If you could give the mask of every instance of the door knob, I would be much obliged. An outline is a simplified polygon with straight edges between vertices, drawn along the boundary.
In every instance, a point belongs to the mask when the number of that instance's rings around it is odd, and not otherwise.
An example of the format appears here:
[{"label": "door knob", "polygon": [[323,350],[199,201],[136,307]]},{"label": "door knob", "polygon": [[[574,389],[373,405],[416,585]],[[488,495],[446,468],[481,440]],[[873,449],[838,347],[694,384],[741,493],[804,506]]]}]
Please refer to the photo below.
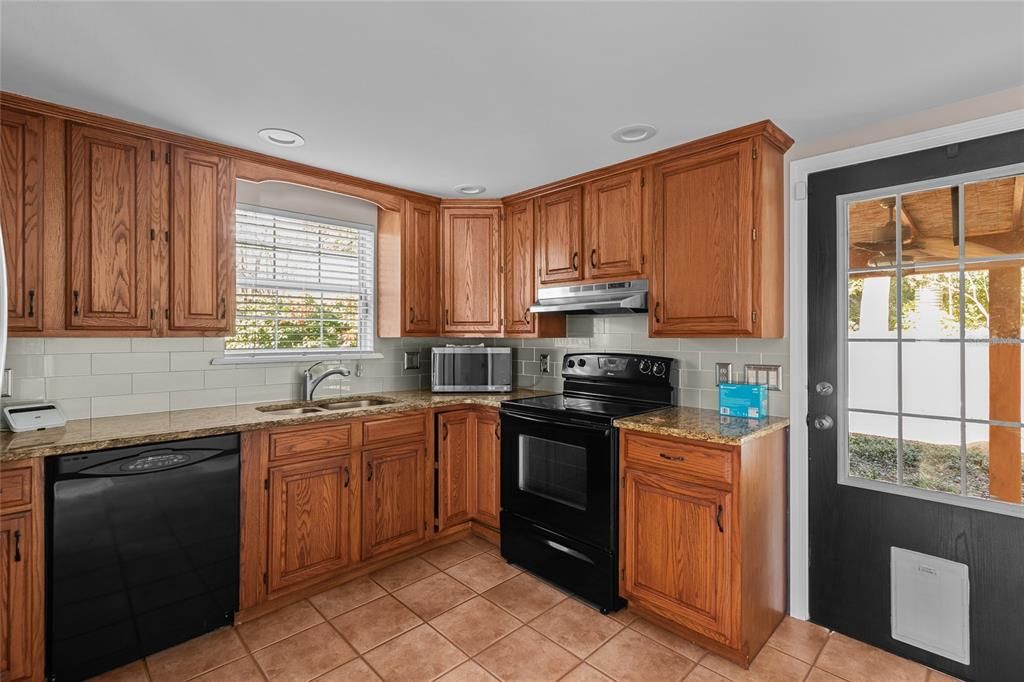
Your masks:
[{"label": "door knob", "polygon": [[831,429],[834,425],[834,421],[829,415],[821,415],[814,418],[813,423],[815,428],[822,431]]},{"label": "door knob", "polygon": [[829,382],[825,381],[820,381],[815,386],[815,390],[818,395],[825,396],[829,396],[833,394],[834,389],[833,385]]}]

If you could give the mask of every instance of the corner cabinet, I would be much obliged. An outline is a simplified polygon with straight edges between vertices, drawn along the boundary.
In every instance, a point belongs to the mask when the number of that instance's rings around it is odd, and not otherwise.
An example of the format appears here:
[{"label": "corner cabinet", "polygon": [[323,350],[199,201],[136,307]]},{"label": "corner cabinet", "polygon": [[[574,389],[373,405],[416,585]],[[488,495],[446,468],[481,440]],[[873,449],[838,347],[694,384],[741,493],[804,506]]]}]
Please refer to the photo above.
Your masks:
[{"label": "corner cabinet", "polygon": [[535,227],[535,207],[533,199],[507,205],[504,209],[504,218],[502,222],[502,239],[504,246],[504,296],[503,329],[505,337],[564,337],[566,333],[566,317],[564,313],[550,313],[540,314],[532,313],[528,310],[537,300],[537,275],[535,263],[536,234]]},{"label": "corner cabinet", "polygon": [[783,617],[786,607],[786,430],[777,430],[737,445],[721,445],[624,430],[620,432],[621,495],[620,512],[620,593],[629,600],[630,608],[690,640],[746,667],[755,657]]},{"label": "corner cabinet", "polygon": [[792,141],[770,124],[763,124],[763,134],[750,135],[652,165],[649,172],[652,186],[652,266],[649,327],[651,337],[781,337],[784,333],[784,296],[783,153]]},{"label": "corner cabinet", "polygon": [[500,496],[500,423],[497,410],[484,408],[467,408],[437,414],[437,508],[436,529],[441,531],[467,521],[478,522],[495,529],[499,528]]},{"label": "corner cabinet", "polygon": [[441,330],[443,335],[456,336],[490,336],[502,334],[501,310],[502,258],[500,223],[501,211],[498,202],[476,205],[441,206],[441,270],[443,315]]}]

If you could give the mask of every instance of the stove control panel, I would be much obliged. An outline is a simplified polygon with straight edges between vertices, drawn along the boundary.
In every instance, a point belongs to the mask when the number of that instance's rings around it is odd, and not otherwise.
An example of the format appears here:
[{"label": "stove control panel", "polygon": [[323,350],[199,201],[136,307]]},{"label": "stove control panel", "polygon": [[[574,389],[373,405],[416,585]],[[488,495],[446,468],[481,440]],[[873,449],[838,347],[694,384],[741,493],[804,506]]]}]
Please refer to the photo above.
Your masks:
[{"label": "stove control panel", "polygon": [[562,375],[568,378],[602,379],[664,384],[669,384],[674,359],[665,357],[620,353],[575,353],[564,356],[562,366]]}]

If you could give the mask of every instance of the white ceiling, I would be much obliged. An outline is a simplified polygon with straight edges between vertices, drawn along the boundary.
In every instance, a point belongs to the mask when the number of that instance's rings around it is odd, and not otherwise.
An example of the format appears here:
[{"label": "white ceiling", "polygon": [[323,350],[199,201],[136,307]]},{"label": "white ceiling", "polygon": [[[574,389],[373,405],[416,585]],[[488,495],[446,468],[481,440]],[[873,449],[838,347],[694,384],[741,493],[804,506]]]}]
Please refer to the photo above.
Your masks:
[{"label": "white ceiling", "polygon": [[[252,149],[437,195],[452,196],[455,184],[486,184],[488,197],[502,195],[763,118],[771,118],[798,141],[807,142],[861,126],[1024,83],[1024,3],[653,3],[366,3],[46,3],[2,1],[0,87],[7,90]],[[280,126],[300,132],[308,139],[304,148],[283,151],[256,138],[257,129]],[[610,140],[614,129],[635,122],[653,123],[661,132],[651,141],[628,146]]]}]

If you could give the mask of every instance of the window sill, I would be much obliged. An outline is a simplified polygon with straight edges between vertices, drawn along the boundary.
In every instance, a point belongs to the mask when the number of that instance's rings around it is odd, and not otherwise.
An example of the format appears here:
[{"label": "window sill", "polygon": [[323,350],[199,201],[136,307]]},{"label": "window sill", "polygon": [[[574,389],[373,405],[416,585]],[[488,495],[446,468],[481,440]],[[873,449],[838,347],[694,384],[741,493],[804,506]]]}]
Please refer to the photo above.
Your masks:
[{"label": "window sill", "polygon": [[292,353],[252,355],[225,353],[222,357],[214,358],[210,360],[210,365],[235,365],[309,363],[324,361],[331,362],[350,360],[383,359],[383,353],[367,351],[350,351],[352,352],[296,354]]}]

